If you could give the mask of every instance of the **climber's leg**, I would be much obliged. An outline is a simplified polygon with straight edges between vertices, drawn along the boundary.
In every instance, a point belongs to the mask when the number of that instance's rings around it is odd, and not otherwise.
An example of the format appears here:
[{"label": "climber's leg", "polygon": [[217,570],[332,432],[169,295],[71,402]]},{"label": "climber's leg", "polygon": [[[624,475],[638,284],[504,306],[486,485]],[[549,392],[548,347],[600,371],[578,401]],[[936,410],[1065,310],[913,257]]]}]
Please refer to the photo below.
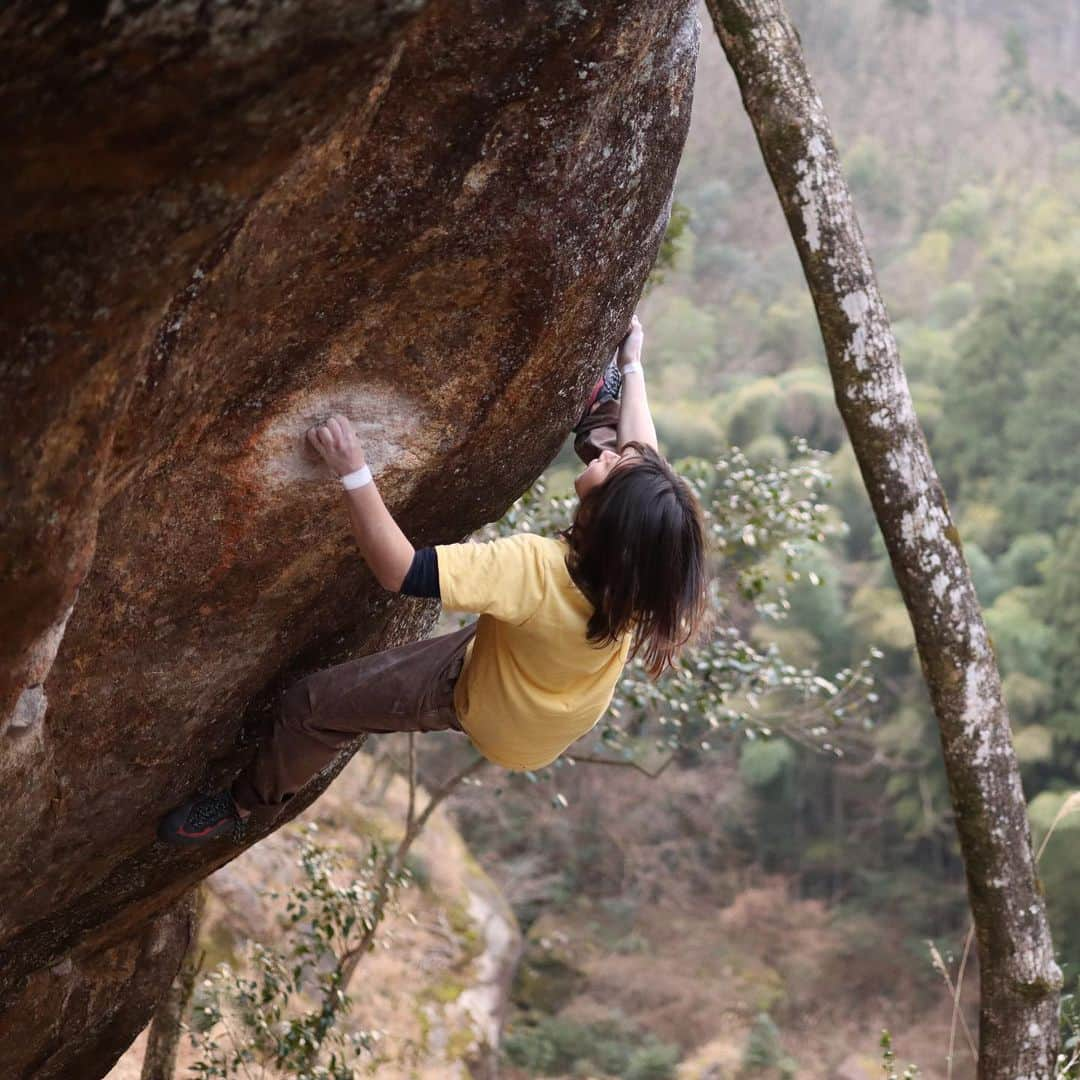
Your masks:
[{"label": "climber's leg", "polygon": [[587,464],[599,456],[604,449],[617,450],[617,429],[620,407],[619,399],[608,399],[595,406],[591,412],[586,412],[574,429],[575,434],[574,449],[583,462]]},{"label": "climber's leg", "polygon": [[457,632],[380,652],[313,674],[294,685],[283,697],[281,712],[270,735],[261,742],[255,758],[234,783],[232,792],[242,810],[285,802],[360,734],[414,731],[461,730],[453,704],[454,687],[465,660],[466,649],[475,632],[475,624]]},{"label": "climber's leg", "polygon": [[259,746],[255,758],[230,789],[194,796],[160,819],[157,836],[171,844],[196,844],[229,834],[239,841],[247,813],[261,806],[282,804],[363,732],[462,730],[453,705],[454,688],[465,661],[466,649],[475,632],[475,624],[460,631],[387,650],[319,672],[297,683],[286,694],[272,732]]},{"label": "climber's leg", "polygon": [[617,361],[617,351],[605,368],[592,393],[582,417],[574,428],[575,438],[574,448],[579,457],[587,464],[596,458],[604,449],[617,450],[617,428],[622,377]]}]

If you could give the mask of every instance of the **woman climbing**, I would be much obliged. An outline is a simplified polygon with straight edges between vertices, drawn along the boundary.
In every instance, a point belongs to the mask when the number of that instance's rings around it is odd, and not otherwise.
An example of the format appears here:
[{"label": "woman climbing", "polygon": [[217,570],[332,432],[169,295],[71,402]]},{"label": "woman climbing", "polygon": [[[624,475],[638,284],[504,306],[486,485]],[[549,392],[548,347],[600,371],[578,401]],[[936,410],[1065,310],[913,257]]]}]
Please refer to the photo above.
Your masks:
[{"label": "woman climbing", "polygon": [[415,550],[384,506],[349,421],[338,415],[307,432],[311,444],[343,482],[353,529],[361,554],[382,586],[407,595],[440,599],[446,610],[479,613],[479,620],[462,630],[367,656],[306,677],[287,691],[274,729],[230,789],[192,798],[161,819],[158,836],[171,843],[199,843],[227,833],[238,835],[251,811],[284,803],[361,733],[454,730],[465,733],[484,757],[509,769],[537,769],[547,764],[593,727],[607,707],[628,655],[640,655],[654,677],[666,667],[698,627],[705,605],[705,540],[700,509],[692,492],[659,454],[642,369],[643,331],[637,316],[597,385],[576,430],[575,449],[587,466],[573,483],[580,501],[570,528],[556,540],[525,532],[487,543],[459,543]]}]

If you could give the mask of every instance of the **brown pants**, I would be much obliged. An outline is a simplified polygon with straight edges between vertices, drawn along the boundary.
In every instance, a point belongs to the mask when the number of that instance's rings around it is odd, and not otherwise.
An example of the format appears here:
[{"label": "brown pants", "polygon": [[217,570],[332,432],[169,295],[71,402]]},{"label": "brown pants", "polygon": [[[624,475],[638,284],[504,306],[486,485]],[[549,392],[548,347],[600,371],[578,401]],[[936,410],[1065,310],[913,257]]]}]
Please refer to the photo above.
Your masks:
[{"label": "brown pants", "polygon": [[233,796],[243,809],[283,803],[335,758],[338,752],[363,733],[453,730],[462,731],[453,706],[454,689],[464,663],[466,649],[475,632],[475,624],[459,631],[386,650],[318,672],[299,681],[284,695],[281,710],[271,734],[261,742],[255,758],[233,784]]},{"label": "brown pants", "polygon": [[598,405],[594,411],[583,416],[574,429],[575,437],[574,448],[579,457],[587,464],[596,458],[604,449],[617,450],[617,427],[621,403],[617,400],[610,400]]},{"label": "brown pants", "polygon": [[[454,688],[463,668],[467,646],[475,633],[475,624],[459,631],[386,650],[318,672],[299,681],[284,695],[281,711],[271,734],[260,743],[254,760],[235,781],[232,791],[238,804],[245,809],[284,803],[336,757],[339,751],[364,733],[454,730],[462,732],[453,704]],[[587,464],[605,448],[615,448],[619,403],[607,401],[582,419],[575,430],[575,451]]]}]

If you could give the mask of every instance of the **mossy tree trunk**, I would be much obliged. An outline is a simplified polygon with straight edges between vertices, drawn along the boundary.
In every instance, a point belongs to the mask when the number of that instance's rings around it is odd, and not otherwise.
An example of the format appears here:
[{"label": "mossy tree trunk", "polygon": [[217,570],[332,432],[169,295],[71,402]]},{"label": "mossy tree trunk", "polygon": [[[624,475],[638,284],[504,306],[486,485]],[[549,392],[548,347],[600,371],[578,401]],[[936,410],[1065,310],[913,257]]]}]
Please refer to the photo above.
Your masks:
[{"label": "mossy tree trunk", "polygon": [[199,954],[199,933],[205,906],[205,887],[200,884],[191,894],[190,901],[193,910],[191,922],[191,938],[179,971],[167,993],[157,1006],[150,1027],[139,1080],[172,1080],[175,1074],[177,1054],[185,1016],[189,1007],[201,962]]},{"label": "mossy tree trunk", "polygon": [[839,408],[847,429],[915,631],[918,652],[938,722],[977,935],[981,978],[979,1078],[1052,1077],[1058,1046],[1058,998],[1061,983],[1031,848],[1029,823],[996,662],[960,542],[915,413],[895,341],[841,168],[824,108],[806,68],[799,38],[780,0],[706,0],[714,26],[740,86],[743,99],[797,248],[818,315]]}]

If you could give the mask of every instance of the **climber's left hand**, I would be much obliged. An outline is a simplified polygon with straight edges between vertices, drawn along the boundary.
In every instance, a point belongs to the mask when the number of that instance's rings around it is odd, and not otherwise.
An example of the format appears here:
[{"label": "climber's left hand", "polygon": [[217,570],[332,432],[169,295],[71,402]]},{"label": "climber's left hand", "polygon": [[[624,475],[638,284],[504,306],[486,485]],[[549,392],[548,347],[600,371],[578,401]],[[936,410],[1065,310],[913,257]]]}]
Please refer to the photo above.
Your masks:
[{"label": "climber's left hand", "polygon": [[348,419],[340,414],[333,414],[325,423],[316,425],[309,429],[307,435],[308,441],[336,475],[343,476],[362,468],[366,463],[362,447]]}]

